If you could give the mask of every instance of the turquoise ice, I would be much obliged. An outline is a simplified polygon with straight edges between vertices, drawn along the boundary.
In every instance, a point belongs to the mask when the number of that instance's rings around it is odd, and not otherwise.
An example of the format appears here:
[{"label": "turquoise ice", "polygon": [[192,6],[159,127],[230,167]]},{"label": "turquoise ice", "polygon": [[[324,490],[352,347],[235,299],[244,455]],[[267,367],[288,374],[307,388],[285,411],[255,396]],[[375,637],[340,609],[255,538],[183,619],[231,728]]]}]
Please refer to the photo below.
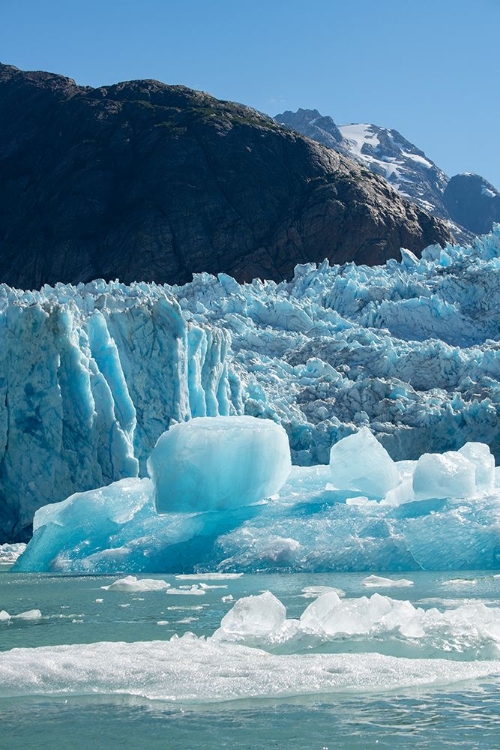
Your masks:
[{"label": "turquoise ice", "polygon": [[[500,493],[490,472],[488,485],[471,458],[492,458],[487,446],[468,443],[461,452],[424,456],[417,462],[393,462],[366,429],[336,444],[330,466],[294,467],[290,471],[288,442],[280,427],[252,417],[206,417],[173,426],[159,441],[153,452],[153,479],[124,479],[100,489],[73,495],[61,503],[44,506],[35,515],[33,538],[14,566],[15,571],[53,571],[69,573],[185,573],[205,571],[291,571],[296,572],[496,569],[500,562]],[[377,461],[390,480],[382,493]],[[193,471],[197,482],[190,481],[189,471]],[[342,469],[336,470],[336,456]],[[222,493],[218,504],[217,489]]]}]

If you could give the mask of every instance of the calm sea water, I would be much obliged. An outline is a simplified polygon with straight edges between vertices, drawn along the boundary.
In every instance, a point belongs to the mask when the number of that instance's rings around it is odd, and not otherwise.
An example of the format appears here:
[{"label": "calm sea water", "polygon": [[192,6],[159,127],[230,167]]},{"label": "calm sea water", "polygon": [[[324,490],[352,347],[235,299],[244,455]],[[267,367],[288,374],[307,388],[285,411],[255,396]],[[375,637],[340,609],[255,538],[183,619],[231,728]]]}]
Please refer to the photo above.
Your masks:
[{"label": "calm sea water", "polygon": [[[298,618],[312,600],[310,586],[334,586],[354,600],[375,592],[362,584],[367,574],[248,575],[235,579],[205,581],[205,593],[169,595],[164,591],[122,592],[101,589],[117,578],[13,574],[5,570],[0,573],[0,608],[14,617],[0,621],[0,736],[2,749],[58,748],[276,748],[320,750],[338,748],[500,748],[500,631],[494,621],[464,623],[464,617],[444,630],[434,629],[427,654],[415,639],[401,639],[396,632],[343,636],[321,644],[299,644],[262,649],[223,643],[213,647],[210,638],[237,599],[269,590],[287,606],[287,618]],[[410,573],[403,576],[414,581],[414,587],[377,589],[384,596],[409,601],[422,609],[452,612],[476,604],[484,605],[486,613],[500,608],[500,581],[489,572],[457,573]],[[197,581],[156,575],[181,591]],[[169,640],[188,631],[194,636]],[[61,653],[60,644],[72,646]]]}]

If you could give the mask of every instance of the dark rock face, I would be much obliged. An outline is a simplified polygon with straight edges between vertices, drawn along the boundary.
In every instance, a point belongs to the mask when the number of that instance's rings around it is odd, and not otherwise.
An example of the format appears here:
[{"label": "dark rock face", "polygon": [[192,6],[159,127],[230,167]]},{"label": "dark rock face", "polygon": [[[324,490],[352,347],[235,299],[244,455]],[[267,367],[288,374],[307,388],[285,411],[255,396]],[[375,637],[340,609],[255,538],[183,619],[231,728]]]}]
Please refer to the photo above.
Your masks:
[{"label": "dark rock face", "polygon": [[489,232],[494,222],[500,222],[500,193],[488,182],[478,174],[464,173],[451,178],[444,192],[443,201],[453,220],[467,227],[472,231],[479,234]]},{"label": "dark rock face", "polygon": [[96,89],[78,86],[70,79],[42,72],[26,73],[10,66],[0,65],[0,281],[28,289],[59,281],[76,283],[97,278],[182,283],[190,280],[193,272],[228,272],[241,281],[258,277],[280,279],[291,276],[295,264],[327,259],[340,263],[350,260],[374,265],[398,254],[402,246],[418,252],[429,244],[451,239],[446,225],[401,198],[387,183],[358,164],[277,124],[274,120],[241,105],[220,101],[203,93],[150,80],[128,82]]}]

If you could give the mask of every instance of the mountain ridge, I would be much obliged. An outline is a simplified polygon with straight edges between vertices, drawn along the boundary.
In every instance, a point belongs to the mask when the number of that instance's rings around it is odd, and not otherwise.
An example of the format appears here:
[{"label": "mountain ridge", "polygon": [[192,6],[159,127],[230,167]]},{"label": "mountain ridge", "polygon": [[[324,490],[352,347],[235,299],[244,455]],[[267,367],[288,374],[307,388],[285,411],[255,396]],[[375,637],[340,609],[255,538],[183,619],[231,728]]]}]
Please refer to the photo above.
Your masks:
[{"label": "mountain ridge", "polygon": [[369,168],[372,172],[385,178],[400,194],[419,205],[422,209],[447,222],[454,236],[465,242],[470,241],[475,235],[490,232],[494,223],[500,221],[500,193],[480,175],[466,173],[449,177],[420,149],[395,130],[367,123],[338,126],[330,116],[324,116],[317,110],[300,109],[296,112],[286,111],[275,116],[276,121],[338,152],[355,159]]},{"label": "mountain ridge", "polygon": [[83,283],[95,278],[184,283],[196,272],[229,273],[244,282],[257,277],[278,280],[291,277],[296,263],[329,261],[339,263],[352,260],[372,265],[398,256],[401,246],[418,253],[428,244],[448,242],[452,236],[445,225],[399,197],[385,182],[360,165],[277,124],[273,119],[243,105],[217,100],[205,93],[152,80],[129,81],[98,88],[76,86],[74,80],[46,72],[26,72],[0,64],[0,281],[25,289],[59,282]]}]

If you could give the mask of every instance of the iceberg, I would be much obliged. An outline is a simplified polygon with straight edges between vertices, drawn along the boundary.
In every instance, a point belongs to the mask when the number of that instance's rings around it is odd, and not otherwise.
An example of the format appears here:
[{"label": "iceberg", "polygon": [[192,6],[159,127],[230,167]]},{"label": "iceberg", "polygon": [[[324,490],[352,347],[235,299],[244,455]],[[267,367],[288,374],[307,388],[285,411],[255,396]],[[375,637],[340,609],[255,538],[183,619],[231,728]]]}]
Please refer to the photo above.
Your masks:
[{"label": "iceberg", "polygon": [[149,472],[154,482],[156,510],[161,513],[236,509],[254,503],[279,491],[291,471],[291,462],[288,438],[284,429],[271,421],[248,416],[211,418],[207,417],[195,418],[188,422],[173,426],[160,437],[148,461]]},{"label": "iceberg", "polygon": [[[201,580],[209,574],[290,571],[297,572],[497,569],[500,563],[500,488],[484,489],[484,477],[477,473],[475,464],[458,451],[440,455],[427,454],[415,462],[406,462],[399,468],[385,455],[391,479],[382,498],[380,474],[363,472],[365,496],[360,497],[357,490],[333,487],[330,479],[336,475],[336,456],[342,469],[353,464],[352,446],[365,446],[366,454],[357,450],[358,465],[371,467],[378,443],[368,439],[365,427],[357,443],[350,435],[336,445],[331,466],[295,467],[290,472],[288,449],[282,442],[282,428],[254,417],[209,417],[175,425],[157,442],[152,478],[123,479],[106,487],[72,495],[62,503],[46,505],[35,514],[33,538],[12,569],[16,571],[117,574],[158,573],[197,574]],[[193,464],[200,472],[196,486],[179,481],[179,467],[187,472],[178,451],[188,445],[186,461],[193,451]],[[365,585],[394,586],[411,585],[411,581],[374,577],[365,580]],[[190,590],[167,588],[168,594],[205,593],[206,583],[194,583]],[[252,600],[250,609],[267,609],[271,618],[275,608],[272,601]],[[395,504],[394,493],[412,483],[416,490],[407,497],[403,491]],[[474,455],[489,458],[488,446],[473,446]],[[129,577],[118,582],[119,586],[143,585]],[[387,491],[395,479],[394,469],[401,484]],[[167,501],[158,508],[158,496],[166,495]],[[255,479],[249,479],[248,467],[254,467]],[[170,431],[176,436],[172,444],[166,440]],[[254,444],[262,439],[263,451]],[[222,502],[217,501],[217,489],[221,492]],[[339,594],[328,592],[332,600]]]}]

